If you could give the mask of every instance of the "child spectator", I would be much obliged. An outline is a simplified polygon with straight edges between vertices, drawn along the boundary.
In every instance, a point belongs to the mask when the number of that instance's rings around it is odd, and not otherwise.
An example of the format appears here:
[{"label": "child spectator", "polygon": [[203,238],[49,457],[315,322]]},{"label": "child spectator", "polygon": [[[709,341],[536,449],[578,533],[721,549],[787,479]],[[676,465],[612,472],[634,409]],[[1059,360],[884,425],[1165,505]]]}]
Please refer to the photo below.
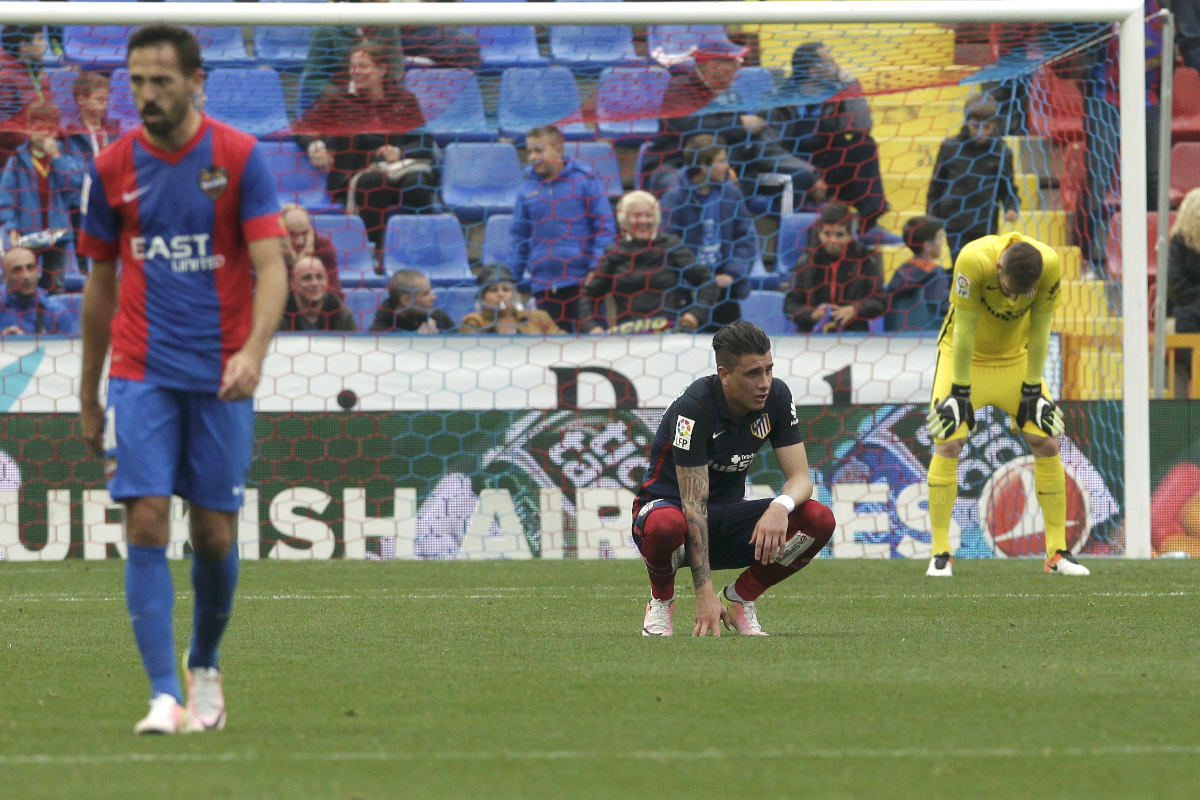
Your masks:
[{"label": "child spectator", "polygon": [[371,332],[414,332],[420,334],[432,334],[450,331],[455,328],[455,323],[444,310],[435,308],[436,295],[427,276],[417,270],[403,269],[394,273],[389,280],[389,295],[382,303],[370,328]]},{"label": "child spectator", "polygon": [[462,333],[532,334],[539,335],[564,333],[547,313],[539,309],[526,309],[517,296],[512,276],[508,269],[501,265],[484,265],[476,277],[479,288],[477,308],[462,319],[458,331]]},{"label": "child spectator", "polygon": [[870,319],[881,316],[886,311],[886,298],[882,290],[882,268],[878,257],[873,250],[854,238],[854,219],[849,207],[840,201],[823,206],[815,225],[817,229],[815,241],[802,251],[793,272],[791,287],[784,299],[785,314],[795,323],[799,332],[813,332],[868,331]]},{"label": "child spectator", "polygon": [[1003,209],[1006,221],[1013,224],[1018,220],[1019,201],[1014,182],[1014,156],[997,131],[997,104],[982,95],[968,102],[964,124],[958,135],[945,140],[940,147],[927,196],[927,215],[942,219],[953,262],[963,246],[978,238],[999,233],[997,210]]},{"label": "child spectator", "polygon": [[889,298],[889,309],[885,318],[885,331],[938,331],[947,310],[951,275],[940,263],[943,246],[942,226],[939,220],[921,216],[907,220],[903,228],[903,238],[914,256],[898,268],[886,287]]}]

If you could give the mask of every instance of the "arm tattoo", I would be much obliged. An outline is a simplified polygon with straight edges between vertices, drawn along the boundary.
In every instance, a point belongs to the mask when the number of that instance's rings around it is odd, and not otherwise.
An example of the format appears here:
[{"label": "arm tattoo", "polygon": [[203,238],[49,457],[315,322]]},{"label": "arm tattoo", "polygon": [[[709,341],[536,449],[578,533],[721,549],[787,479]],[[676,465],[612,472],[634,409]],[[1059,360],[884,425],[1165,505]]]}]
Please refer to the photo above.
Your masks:
[{"label": "arm tattoo", "polygon": [[683,508],[687,526],[686,535],[686,548],[692,572],[694,588],[698,588],[711,580],[711,572],[709,560],[709,535],[707,519],[707,505],[709,489],[708,466],[696,467],[678,467],[677,472]]}]

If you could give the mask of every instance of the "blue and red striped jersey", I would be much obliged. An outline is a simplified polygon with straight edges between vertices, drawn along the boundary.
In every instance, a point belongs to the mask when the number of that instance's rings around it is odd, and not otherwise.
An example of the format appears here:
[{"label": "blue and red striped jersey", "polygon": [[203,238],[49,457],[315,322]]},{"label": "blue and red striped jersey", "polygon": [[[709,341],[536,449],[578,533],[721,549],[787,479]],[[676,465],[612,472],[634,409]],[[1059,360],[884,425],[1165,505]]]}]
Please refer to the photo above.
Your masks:
[{"label": "blue and red striped jersey", "polygon": [[247,243],[283,234],[274,183],[253,137],[204,115],[195,137],[178,151],[165,151],[151,144],[140,127],[97,154],[84,189],[84,220],[77,250],[95,259],[120,259],[120,301],[112,325],[112,352],[110,375],[188,391],[217,392],[225,361],[243,346],[251,328],[254,279]]}]

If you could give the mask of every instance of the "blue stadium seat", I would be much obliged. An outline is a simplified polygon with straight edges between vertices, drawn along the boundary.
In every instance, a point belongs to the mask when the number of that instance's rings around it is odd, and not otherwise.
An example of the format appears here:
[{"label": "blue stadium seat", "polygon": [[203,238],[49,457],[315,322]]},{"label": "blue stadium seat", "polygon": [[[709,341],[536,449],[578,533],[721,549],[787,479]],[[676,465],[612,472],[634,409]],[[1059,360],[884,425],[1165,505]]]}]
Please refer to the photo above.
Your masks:
[{"label": "blue stadium seat", "polygon": [[63,293],[58,296],[59,300],[65,303],[67,311],[77,314],[81,313],[82,305],[82,293],[77,291]]},{"label": "blue stadium seat", "polygon": [[440,288],[435,290],[435,307],[444,310],[450,317],[456,326],[460,325],[465,316],[475,310],[477,299],[477,288],[472,286],[459,286],[457,287]]},{"label": "blue stadium seat", "polygon": [[571,70],[563,66],[533,68],[509,68],[502,73],[497,110],[501,136],[509,138],[519,145],[524,143],[526,132],[532,128],[555,124],[567,140],[594,139],[594,132],[583,124],[578,88]]},{"label": "blue stadium seat", "polygon": [[775,272],[787,279],[807,241],[808,231],[818,216],[816,212],[799,212],[781,216],[777,235]]},{"label": "blue stadium seat", "polygon": [[747,296],[740,301],[741,313],[742,318],[753,322],[769,335],[776,335],[796,332],[793,324],[789,321],[784,312],[784,292],[755,289],[749,292]]},{"label": "blue stadium seat", "polygon": [[768,68],[757,66],[740,68],[731,87],[731,91],[737,99],[737,106],[741,109],[747,111],[754,111],[766,107],[768,98],[776,91],[775,79]]},{"label": "blue stadium seat", "polygon": [[345,307],[354,314],[357,331],[368,331],[374,319],[376,312],[387,295],[387,290],[383,288],[373,288],[358,287],[345,290]]},{"label": "blue stadium seat", "polygon": [[426,274],[435,286],[446,286],[473,283],[474,278],[469,269],[466,242],[461,223],[453,214],[436,214],[432,215],[396,215],[389,218],[385,239],[384,254],[384,268],[389,275],[400,269],[416,269]]},{"label": "blue stadium seat", "polygon": [[727,46],[731,44],[723,24],[659,24],[647,26],[647,49],[652,57],[664,56],[678,58],[689,56],[698,47],[711,43]]},{"label": "blue stadium seat", "polygon": [[572,158],[590,167],[597,176],[604,180],[607,194],[611,197],[618,197],[624,193],[621,169],[612,144],[606,140],[581,142],[564,142],[564,157]]},{"label": "blue stadium seat", "polygon": [[130,131],[140,125],[141,121],[133,98],[127,69],[123,66],[114,70],[111,75],[108,114],[108,118],[117,122],[122,133]]},{"label": "blue stadium seat", "polygon": [[486,72],[497,72],[511,67],[528,66],[547,66],[551,61],[540,54],[535,29],[533,25],[501,26],[489,26],[465,26],[464,29],[477,36],[480,46],[480,70]]},{"label": "blue stadium seat", "polygon": [[483,264],[508,264],[510,252],[510,231],[512,219],[512,214],[494,214],[487,218],[484,235],[481,258]]},{"label": "blue stadium seat", "polygon": [[556,25],[549,28],[550,57],[557,63],[568,66],[578,71],[597,71],[608,66],[627,66],[647,63],[635,50],[631,26],[625,25]]},{"label": "blue stadium seat", "polygon": [[206,83],[206,113],[245,132],[261,138],[290,136],[290,128],[283,85],[279,75],[273,67],[219,67],[209,71]]},{"label": "blue stadium seat", "polygon": [[206,70],[219,67],[250,66],[255,65],[255,59],[247,53],[241,26],[190,26],[201,46],[201,53]]},{"label": "blue stadium seat", "polygon": [[648,139],[658,134],[662,99],[670,79],[669,72],[661,66],[643,67],[607,67],[601,73],[596,91],[597,134],[600,138],[612,140],[615,145]]},{"label": "blue stadium seat", "polygon": [[403,87],[415,95],[425,121],[425,128],[440,145],[453,142],[494,141],[497,137],[496,130],[487,123],[479,83],[473,71],[464,69],[422,69],[406,69],[403,80]]},{"label": "blue stadium seat", "polygon": [[64,62],[73,65],[77,65],[86,69],[111,70],[126,67],[126,41],[133,28],[129,26],[113,25],[66,25],[63,30],[63,40]]},{"label": "blue stadium seat", "polygon": [[259,63],[268,65],[280,70],[291,72],[300,71],[306,63],[312,27],[296,26],[255,26],[254,31],[254,53]]},{"label": "blue stadium seat", "polygon": [[345,286],[378,286],[386,283],[386,277],[375,273],[375,261],[373,248],[368,239],[363,221],[358,215],[340,214],[312,214],[312,222],[315,230],[330,239],[338,256],[339,277]]},{"label": "blue stadium seat", "polygon": [[262,142],[259,146],[266,160],[268,168],[278,179],[276,190],[281,203],[293,202],[303,206],[312,213],[328,213],[342,210],[332,200],[326,189],[326,175],[312,167],[307,155],[296,142],[288,140]]},{"label": "blue stadium seat", "polygon": [[444,149],[441,182],[442,203],[465,221],[477,221],[495,213],[511,213],[515,202],[517,188],[522,178],[522,168],[515,146],[506,142],[490,143],[451,143]]}]

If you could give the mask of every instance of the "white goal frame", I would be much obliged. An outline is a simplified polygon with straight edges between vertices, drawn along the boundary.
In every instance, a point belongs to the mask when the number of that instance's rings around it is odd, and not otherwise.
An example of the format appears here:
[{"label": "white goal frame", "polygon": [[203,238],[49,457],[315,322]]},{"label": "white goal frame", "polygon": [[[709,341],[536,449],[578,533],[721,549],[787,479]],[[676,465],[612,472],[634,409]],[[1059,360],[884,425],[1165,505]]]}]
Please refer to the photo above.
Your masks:
[{"label": "white goal frame", "polygon": [[[861,0],[798,2],[783,0],[779,2],[604,3],[590,2],[538,3],[393,3],[379,4],[262,2],[256,3],[54,3],[0,2],[0,24],[142,24],[154,22],[206,25],[440,25],[499,24],[537,25],[568,24],[805,23],[921,22],[932,23],[1053,22],[1119,22],[1121,208],[1147,208],[1143,4],[1140,0],[985,0]],[[1123,268],[1123,392],[1125,557],[1150,558],[1149,374],[1139,367],[1149,354],[1148,261],[1145,215],[1127,214],[1122,216],[1121,244]]]}]

